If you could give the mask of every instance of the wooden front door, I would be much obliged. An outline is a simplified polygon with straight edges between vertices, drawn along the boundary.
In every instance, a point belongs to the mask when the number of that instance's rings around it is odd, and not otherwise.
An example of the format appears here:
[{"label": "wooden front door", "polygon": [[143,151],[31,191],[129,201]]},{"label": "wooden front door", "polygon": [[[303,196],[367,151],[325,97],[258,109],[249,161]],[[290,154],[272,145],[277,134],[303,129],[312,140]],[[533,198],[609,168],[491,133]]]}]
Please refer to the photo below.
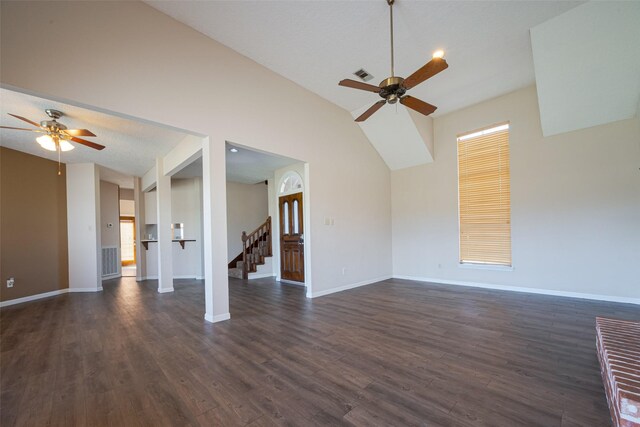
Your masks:
[{"label": "wooden front door", "polygon": [[292,195],[280,196],[279,201],[280,225],[280,241],[281,279],[288,280],[299,282],[304,282],[304,254],[303,201],[303,193],[290,194]]}]

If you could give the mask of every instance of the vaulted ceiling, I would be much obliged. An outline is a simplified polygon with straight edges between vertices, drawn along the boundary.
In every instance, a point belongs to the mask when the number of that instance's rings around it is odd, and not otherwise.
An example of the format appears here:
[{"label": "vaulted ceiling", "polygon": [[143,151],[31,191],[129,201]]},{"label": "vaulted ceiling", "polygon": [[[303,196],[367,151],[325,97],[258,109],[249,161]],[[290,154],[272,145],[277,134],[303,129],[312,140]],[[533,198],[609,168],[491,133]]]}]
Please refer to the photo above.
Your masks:
[{"label": "vaulted ceiling", "polygon": [[[339,87],[336,83],[345,78],[356,78],[351,74],[362,67],[376,77],[369,83],[377,84],[390,75],[389,11],[385,0],[361,1],[147,1],[151,6],[190,26],[351,112],[377,100],[375,94]],[[396,75],[406,77],[432,58],[432,51],[445,48],[449,69],[412,90],[411,94],[439,107],[436,116],[530,85],[535,81],[529,29],[580,4],[575,1],[425,1],[397,0],[394,6],[395,54]]]},{"label": "vaulted ceiling", "polygon": [[[394,7],[395,27],[395,75],[406,77],[430,59],[433,50],[444,49],[450,68],[413,89],[410,94],[439,107],[434,117],[537,83],[543,134],[550,135],[628,118],[637,112],[640,87],[640,2],[526,1],[427,1],[397,0]],[[351,74],[362,67],[375,77],[368,83],[377,84],[390,75],[388,6],[385,0],[353,1],[228,1],[204,2],[147,0],[148,4],[237,51],[347,110],[355,117],[378,99],[375,94],[339,87],[338,80],[355,77]],[[425,131],[431,123],[408,114],[404,106],[387,106],[359,126],[392,170],[433,161],[432,138]],[[537,49],[532,52],[532,39]]]}]

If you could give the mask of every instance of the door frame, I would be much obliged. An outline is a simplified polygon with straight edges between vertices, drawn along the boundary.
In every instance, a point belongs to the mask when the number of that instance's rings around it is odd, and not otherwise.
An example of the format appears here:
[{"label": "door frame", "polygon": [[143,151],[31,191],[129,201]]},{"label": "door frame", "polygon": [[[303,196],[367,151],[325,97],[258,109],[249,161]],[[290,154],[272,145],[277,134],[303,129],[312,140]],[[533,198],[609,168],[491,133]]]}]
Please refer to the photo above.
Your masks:
[{"label": "door frame", "polygon": [[[136,229],[137,229],[135,216],[119,216],[119,233],[121,239],[121,235],[120,222],[123,220],[128,220],[132,221],[133,225],[133,244],[134,260],[126,263],[126,264],[122,262],[122,256],[120,260],[120,267],[124,266],[137,265],[137,259],[138,255],[137,251],[136,234]],[[119,241],[119,247],[121,248],[123,242]]]},{"label": "door frame", "polygon": [[[280,243],[280,266],[281,282],[304,285],[304,264],[305,260],[304,253],[304,239],[306,227],[304,219],[304,191],[297,191],[278,195],[278,212],[280,215],[280,231],[278,236]],[[296,280],[292,278],[283,279],[283,256],[285,252],[283,245],[289,247],[294,239],[296,240],[295,247],[299,248],[302,244],[302,256],[298,255],[296,258],[301,261],[303,267],[301,272],[302,276],[302,280]],[[282,225],[284,220],[281,214],[285,208],[289,212],[287,224],[289,228],[288,239],[283,234]],[[299,228],[298,233],[295,232],[295,220],[296,216],[298,218]],[[297,209],[294,201],[299,202]],[[292,241],[287,245],[287,240]]]},{"label": "door frame", "polygon": [[[312,282],[311,247],[312,235],[310,215],[311,199],[309,173],[309,163],[299,163],[276,171],[274,175],[273,183],[269,186],[271,193],[269,197],[271,215],[274,220],[274,225],[273,234],[278,237],[272,240],[274,255],[277,255],[277,260],[274,258],[274,270],[277,281],[306,287],[306,298],[313,298],[312,286]],[[280,242],[280,231],[279,197],[283,195],[293,194],[298,192],[303,192],[303,211],[304,233],[304,268],[305,282],[290,282],[281,278]],[[279,190],[283,180],[289,172],[294,172],[302,179],[302,190],[297,190],[280,193]]]}]

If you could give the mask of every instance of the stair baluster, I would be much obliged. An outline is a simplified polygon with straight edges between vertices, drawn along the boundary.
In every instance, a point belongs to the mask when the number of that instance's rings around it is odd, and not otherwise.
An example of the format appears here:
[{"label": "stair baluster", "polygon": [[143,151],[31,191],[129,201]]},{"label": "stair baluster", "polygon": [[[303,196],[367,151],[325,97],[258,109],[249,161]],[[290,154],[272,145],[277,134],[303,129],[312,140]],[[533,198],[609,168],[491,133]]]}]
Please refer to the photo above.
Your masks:
[{"label": "stair baluster", "polygon": [[[242,269],[242,276],[244,280],[248,279],[249,272],[255,271],[256,265],[262,262],[263,258],[266,256],[272,256],[272,250],[271,221],[271,217],[268,217],[266,221],[250,234],[247,234],[244,230],[242,233],[243,250],[242,257],[243,262]],[[266,249],[266,253],[262,251]]]}]

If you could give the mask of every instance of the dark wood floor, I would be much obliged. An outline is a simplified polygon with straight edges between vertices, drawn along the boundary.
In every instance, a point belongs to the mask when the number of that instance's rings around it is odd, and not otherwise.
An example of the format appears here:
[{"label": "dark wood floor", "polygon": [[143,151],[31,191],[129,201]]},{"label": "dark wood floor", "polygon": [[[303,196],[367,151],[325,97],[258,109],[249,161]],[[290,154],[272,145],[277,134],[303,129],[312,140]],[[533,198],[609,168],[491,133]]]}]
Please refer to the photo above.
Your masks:
[{"label": "dark wood floor", "polygon": [[157,294],[154,281],[140,285],[128,278],[106,284],[101,294],[71,294],[1,309],[1,425],[89,425],[133,426],[138,425],[313,425],[546,426],[607,426],[609,419],[594,347],[594,319],[596,315],[640,320],[640,308],[634,306],[393,280],[308,301],[301,288],[262,280],[249,284],[235,279],[230,282],[232,320],[213,325],[203,321],[203,282],[178,281],[173,294]]}]

